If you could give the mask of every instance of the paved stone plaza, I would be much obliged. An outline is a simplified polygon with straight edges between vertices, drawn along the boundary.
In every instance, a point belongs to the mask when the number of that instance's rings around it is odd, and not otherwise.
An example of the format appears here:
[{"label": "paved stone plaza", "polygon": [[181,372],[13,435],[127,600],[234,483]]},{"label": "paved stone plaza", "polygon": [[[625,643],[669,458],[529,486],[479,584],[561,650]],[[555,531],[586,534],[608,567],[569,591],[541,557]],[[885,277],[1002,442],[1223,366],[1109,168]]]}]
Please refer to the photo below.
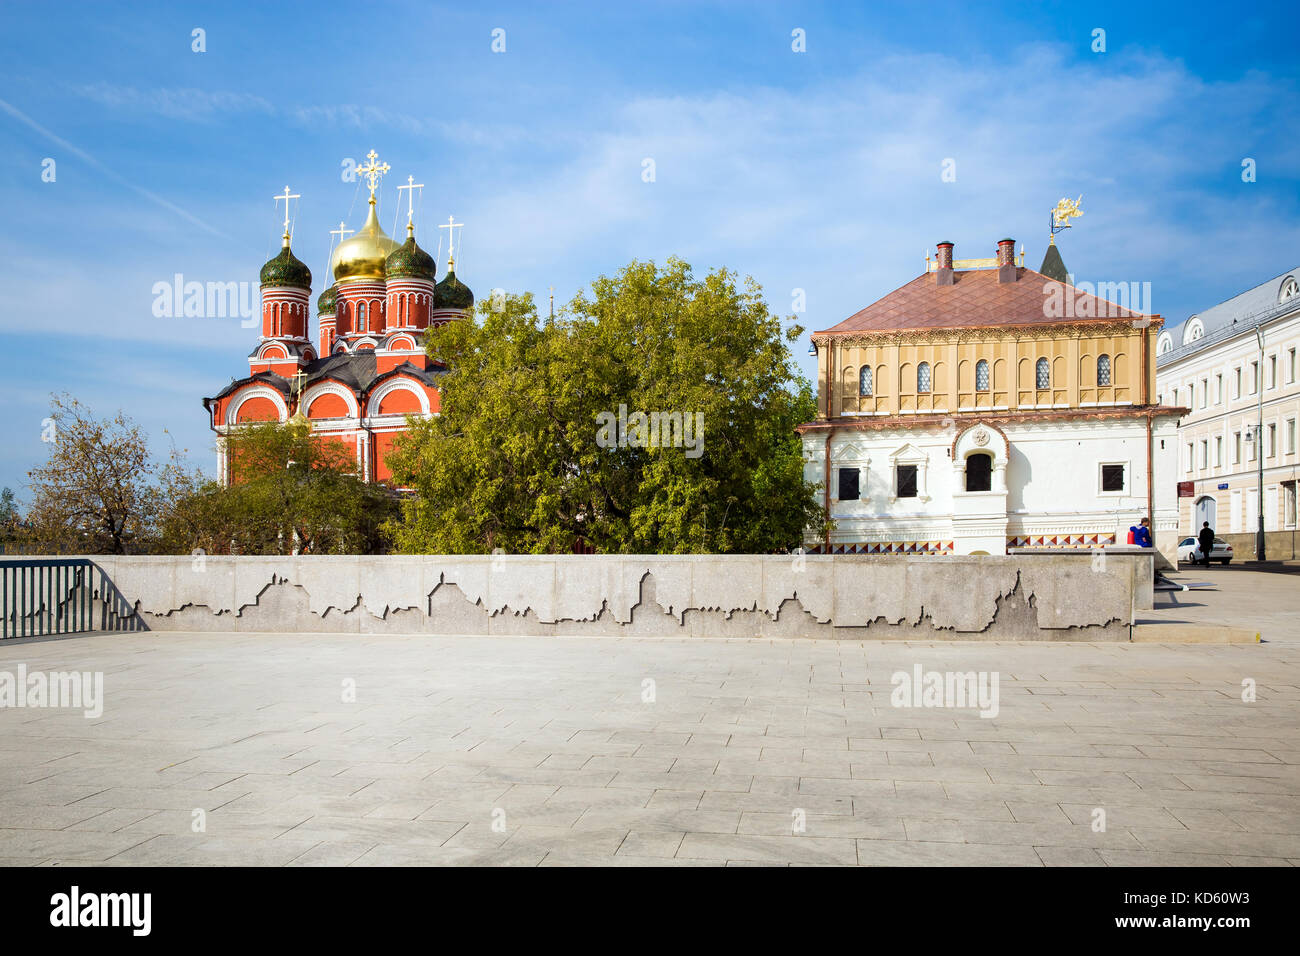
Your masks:
[{"label": "paved stone plaza", "polygon": [[[64,709],[0,709],[0,861],[9,864],[194,864],[837,865],[1288,865],[1300,861],[1300,635],[1275,626],[1263,645],[1083,643],[950,643],[142,633],[98,635],[0,646],[0,671],[104,671],[105,706],[98,720]],[[893,707],[891,674],[924,670],[999,673],[1000,713],[983,719],[975,709]],[[1295,594],[1296,577],[1230,571],[1237,585],[1259,576]],[[1254,680],[1259,699],[1243,703],[1242,681]],[[1092,828],[1098,807],[1106,812],[1105,832]]]}]

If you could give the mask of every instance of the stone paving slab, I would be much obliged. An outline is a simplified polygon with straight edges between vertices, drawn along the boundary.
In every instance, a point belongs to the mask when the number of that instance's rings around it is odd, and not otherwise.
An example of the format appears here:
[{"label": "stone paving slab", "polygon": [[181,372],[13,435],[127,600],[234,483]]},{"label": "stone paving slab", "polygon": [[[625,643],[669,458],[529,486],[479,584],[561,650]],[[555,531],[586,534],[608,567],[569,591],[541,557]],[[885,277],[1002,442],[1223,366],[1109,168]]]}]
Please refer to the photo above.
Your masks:
[{"label": "stone paving slab", "polygon": [[[339,866],[432,865],[1289,866],[1300,860],[1300,641],[1259,644],[979,643],[182,633],[105,634],[0,646],[0,672],[92,671],[104,674],[104,713],[93,720],[72,708],[0,707],[0,862],[9,865],[190,865]],[[997,716],[952,699],[895,707],[895,674],[997,674]]]}]

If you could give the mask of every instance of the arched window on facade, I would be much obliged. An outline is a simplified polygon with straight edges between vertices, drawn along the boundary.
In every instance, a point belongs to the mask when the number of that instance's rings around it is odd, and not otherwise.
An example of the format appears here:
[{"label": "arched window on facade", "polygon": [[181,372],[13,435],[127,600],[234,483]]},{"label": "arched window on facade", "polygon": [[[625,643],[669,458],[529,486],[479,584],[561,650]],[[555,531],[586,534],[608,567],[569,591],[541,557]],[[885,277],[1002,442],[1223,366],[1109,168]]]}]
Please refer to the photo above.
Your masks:
[{"label": "arched window on facade", "polygon": [[976,363],[975,380],[975,387],[977,392],[986,392],[990,390],[990,385],[989,366],[986,360],[981,359]]},{"label": "arched window on facade", "polygon": [[861,370],[859,378],[859,394],[863,397],[870,397],[873,393],[873,386],[872,369],[868,366],[864,366]]},{"label": "arched window on facade", "polygon": [[1101,387],[1111,386],[1111,361],[1109,355],[1103,354],[1097,358],[1097,385]]},{"label": "arched window on facade", "polygon": [[967,457],[965,469],[965,488],[966,492],[991,491],[992,456],[982,453],[973,453]]},{"label": "arched window on facade", "polygon": [[927,393],[931,392],[931,371],[929,363],[922,362],[918,365],[917,372],[917,389],[918,393]]},{"label": "arched window on facade", "polygon": [[1050,389],[1051,384],[1050,365],[1046,357],[1037,359],[1036,368],[1036,388],[1040,390]]},{"label": "arched window on facade", "polygon": [[354,327],[354,332],[362,332],[366,331],[366,305],[364,302],[357,305],[357,321]]}]

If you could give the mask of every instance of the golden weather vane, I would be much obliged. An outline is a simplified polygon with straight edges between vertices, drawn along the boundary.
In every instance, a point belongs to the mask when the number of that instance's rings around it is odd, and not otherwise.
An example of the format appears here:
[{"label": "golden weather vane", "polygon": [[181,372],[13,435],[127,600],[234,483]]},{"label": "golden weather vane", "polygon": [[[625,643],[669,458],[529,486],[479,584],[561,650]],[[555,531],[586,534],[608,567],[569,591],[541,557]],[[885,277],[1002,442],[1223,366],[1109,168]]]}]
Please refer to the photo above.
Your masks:
[{"label": "golden weather vane", "polygon": [[367,179],[370,192],[370,203],[375,203],[375,192],[381,177],[392,168],[386,162],[377,164],[377,153],[372,148],[367,155],[367,164],[358,167],[357,172]]},{"label": "golden weather vane", "polygon": [[1049,244],[1054,244],[1054,236],[1058,232],[1071,227],[1070,219],[1080,217],[1084,214],[1079,207],[1082,197],[1081,193],[1078,198],[1074,200],[1063,198],[1057,202],[1050,215],[1050,233]]}]

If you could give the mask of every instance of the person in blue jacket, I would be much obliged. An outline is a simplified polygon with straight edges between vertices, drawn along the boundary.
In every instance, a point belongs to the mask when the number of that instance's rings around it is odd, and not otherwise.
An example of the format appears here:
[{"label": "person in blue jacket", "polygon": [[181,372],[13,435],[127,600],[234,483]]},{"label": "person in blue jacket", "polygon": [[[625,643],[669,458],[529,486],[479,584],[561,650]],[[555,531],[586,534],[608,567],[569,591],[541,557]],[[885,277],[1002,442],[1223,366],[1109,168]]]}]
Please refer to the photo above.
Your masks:
[{"label": "person in blue jacket", "polygon": [[1150,519],[1144,516],[1138,526],[1133,526],[1129,529],[1133,534],[1133,540],[1136,545],[1147,548],[1153,547],[1153,542],[1150,527]]}]

